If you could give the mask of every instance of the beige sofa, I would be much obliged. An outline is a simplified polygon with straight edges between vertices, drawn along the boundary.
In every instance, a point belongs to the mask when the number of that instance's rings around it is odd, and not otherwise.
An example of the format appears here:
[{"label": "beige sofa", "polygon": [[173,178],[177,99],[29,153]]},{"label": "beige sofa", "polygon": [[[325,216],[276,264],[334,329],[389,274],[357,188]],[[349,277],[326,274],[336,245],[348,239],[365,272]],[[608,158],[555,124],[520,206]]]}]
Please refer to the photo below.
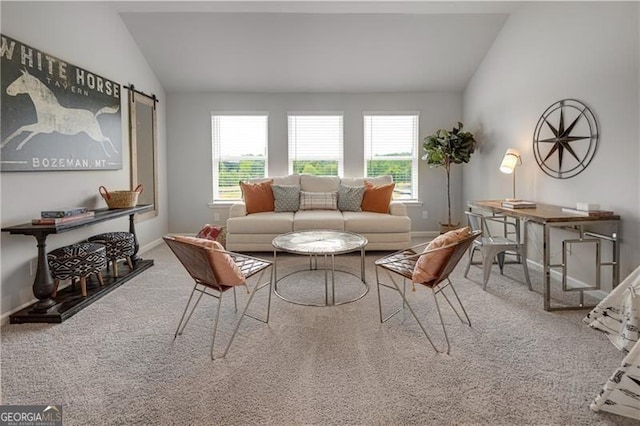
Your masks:
[{"label": "beige sofa", "polygon": [[[406,207],[403,202],[391,201],[388,213],[378,213],[363,211],[317,210],[300,210],[293,212],[264,212],[247,214],[244,202],[239,202],[231,205],[226,225],[227,229],[226,246],[229,251],[273,251],[271,243],[274,237],[288,232],[313,229],[328,229],[348,231],[360,234],[368,239],[367,250],[395,250],[411,246],[411,220],[407,215]],[[288,176],[263,179],[263,180],[273,179],[273,185],[298,185],[301,191],[312,192],[338,192],[340,184],[348,186],[363,186],[365,178],[341,178],[334,176],[315,176],[303,174],[296,174]],[[376,185],[392,183],[391,175],[365,179]]]}]

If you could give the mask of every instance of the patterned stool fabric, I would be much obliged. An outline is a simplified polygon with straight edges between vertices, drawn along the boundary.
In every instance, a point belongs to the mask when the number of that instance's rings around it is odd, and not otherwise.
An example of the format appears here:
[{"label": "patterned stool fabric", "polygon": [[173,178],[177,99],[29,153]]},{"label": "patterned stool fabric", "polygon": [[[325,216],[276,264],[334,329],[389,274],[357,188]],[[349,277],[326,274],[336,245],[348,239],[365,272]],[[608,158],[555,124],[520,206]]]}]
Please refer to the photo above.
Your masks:
[{"label": "patterned stool fabric", "polygon": [[56,297],[58,287],[61,280],[79,277],[81,285],[82,296],[86,297],[87,293],[86,286],[86,277],[92,274],[97,274],[100,285],[103,285],[103,281],[101,271],[106,265],[106,249],[104,245],[95,243],[79,243],[62,247],[48,253],[47,258],[51,274],[54,279],[54,290],[51,297]]},{"label": "patterned stool fabric", "polygon": [[106,246],[106,256],[108,261],[112,262],[113,276],[118,277],[117,261],[121,259],[125,259],[131,271],[133,268],[131,257],[135,252],[134,239],[134,234],[127,232],[110,232],[93,236],[88,239],[91,242],[103,244]]}]

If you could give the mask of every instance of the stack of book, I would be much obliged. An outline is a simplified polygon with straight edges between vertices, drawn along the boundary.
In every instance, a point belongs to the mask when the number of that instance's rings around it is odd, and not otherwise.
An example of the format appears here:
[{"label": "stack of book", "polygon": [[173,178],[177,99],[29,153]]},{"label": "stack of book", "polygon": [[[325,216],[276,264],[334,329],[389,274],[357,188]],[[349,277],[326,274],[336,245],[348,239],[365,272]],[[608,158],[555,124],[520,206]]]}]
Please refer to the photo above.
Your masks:
[{"label": "stack of book", "polygon": [[504,207],[513,209],[532,208],[536,208],[537,206],[535,202],[520,200],[506,200],[501,203],[501,206]]},{"label": "stack of book", "polygon": [[41,211],[41,217],[39,218],[32,219],[32,225],[56,225],[94,217],[95,212],[91,211],[84,207],[71,207],[69,208],[65,208],[53,210]]}]

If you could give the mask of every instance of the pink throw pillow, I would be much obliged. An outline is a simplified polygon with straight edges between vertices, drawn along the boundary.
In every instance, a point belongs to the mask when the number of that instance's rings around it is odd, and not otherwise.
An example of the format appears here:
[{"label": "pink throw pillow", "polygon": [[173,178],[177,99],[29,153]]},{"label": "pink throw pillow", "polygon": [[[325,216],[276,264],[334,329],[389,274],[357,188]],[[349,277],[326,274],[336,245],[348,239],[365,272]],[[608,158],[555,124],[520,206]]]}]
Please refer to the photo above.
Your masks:
[{"label": "pink throw pillow", "polygon": [[423,252],[426,254],[421,255],[416,263],[412,276],[413,283],[428,283],[436,278],[441,271],[453,250],[453,247],[428,253],[428,251],[453,244],[469,236],[472,231],[468,226],[460,229],[450,231],[437,237],[426,246]]},{"label": "pink throw pillow", "polygon": [[176,240],[204,247],[208,249],[208,254],[209,262],[215,277],[219,284],[226,286],[242,285],[246,284],[246,278],[237,265],[233,260],[230,255],[224,252],[224,248],[219,242],[201,238],[186,236],[174,236]]},{"label": "pink throw pillow", "polygon": [[226,247],[226,232],[224,226],[218,226],[207,224],[196,234],[196,238],[200,238],[219,242],[223,247]]}]

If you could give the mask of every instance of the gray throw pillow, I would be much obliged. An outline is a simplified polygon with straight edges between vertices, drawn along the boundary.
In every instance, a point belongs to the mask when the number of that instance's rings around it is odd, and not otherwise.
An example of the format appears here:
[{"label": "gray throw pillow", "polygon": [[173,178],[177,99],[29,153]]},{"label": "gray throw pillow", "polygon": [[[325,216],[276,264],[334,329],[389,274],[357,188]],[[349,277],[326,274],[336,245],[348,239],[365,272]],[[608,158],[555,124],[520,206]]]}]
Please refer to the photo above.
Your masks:
[{"label": "gray throw pillow", "polygon": [[300,187],[293,185],[272,185],[274,200],[275,212],[295,212],[299,210],[300,202]]},{"label": "gray throw pillow", "polygon": [[362,211],[361,206],[365,188],[364,186],[352,186],[340,185],[338,192],[338,209],[341,211],[352,211],[357,212]]}]

